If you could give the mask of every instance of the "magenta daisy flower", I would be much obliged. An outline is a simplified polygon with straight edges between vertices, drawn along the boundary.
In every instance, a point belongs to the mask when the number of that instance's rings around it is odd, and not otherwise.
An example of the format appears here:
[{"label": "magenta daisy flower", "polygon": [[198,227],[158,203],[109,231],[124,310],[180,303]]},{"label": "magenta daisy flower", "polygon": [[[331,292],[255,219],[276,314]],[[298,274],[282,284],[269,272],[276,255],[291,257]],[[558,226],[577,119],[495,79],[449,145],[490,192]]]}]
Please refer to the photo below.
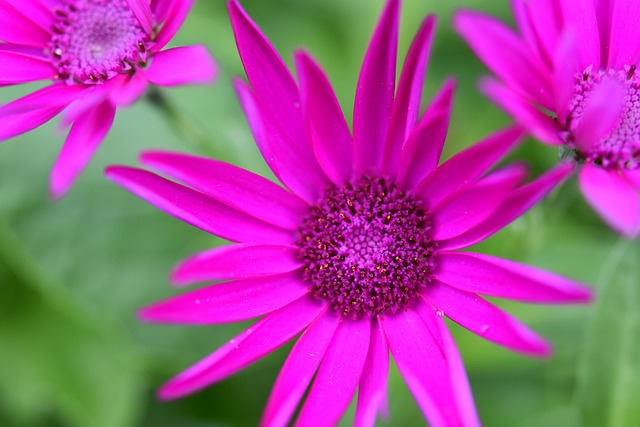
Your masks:
[{"label": "magenta daisy flower", "polygon": [[113,121],[117,107],[132,104],[145,90],[148,83],[164,86],[211,82],[215,73],[215,66],[208,52],[201,46],[180,47],[162,50],[178,30],[193,4],[193,0],[0,0],[0,86],[51,79],[51,84],[24,97],[0,107],[0,141],[25,133],[43,124],[65,110],[64,124],[72,126],[50,177],[50,191],[53,197],[60,197],[66,192],[106,135]]},{"label": "magenta daisy flower", "polygon": [[168,382],[159,392],[161,399],[179,398],[224,379],[298,336],[275,384],[260,423],[266,426],[287,425],[307,392],[296,422],[301,426],[334,425],[358,390],[355,426],[369,426],[386,406],[386,387],[390,353],[425,415],[433,426],[478,426],[479,422],[462,361],[444,321],[446,316],[486,339],[516,351],[535,356],[547,356],[551,348],[540,336],[477,294],[537,303],[571,303],[589,301],[590,293],[584,286],[544,271],[486,255],[458,251],[486,238],[518,217],[571,172],[571,166],[563,164],[534,182],[522,185],[526,171],[518,164],[485,174],[524,134],[519,128],[505,129],[437,166],[447,131],[454,85],[447,81],[420,119],[419,106],[435,18],[425,19],[408,53],[396,91],[395,80],[399,1],[389,0],[368,48],[359,80],[351,135],[329,82],[315,61],[305,51],[296,53],[297,84],[276,51],[235,0],[228,5],[240,54],[251,85],[237,79],[236,89],[261,152],[284,188],[252,173],[215,160],[167,152],[146,152],[141,163],[185,185],[135,167],[113,166],[107,169],[108,177],[169,214],[235,244],[198,253],[178,266],[172,278],[180,285],[204,281],[223,281],[144,308],[141,318],[155,322],[210,324],[240,321],[262,316],[257,322],[214,353]]},{"label": "magenta daisy flower", "polygon": [[518,33],[495,19],[472,11],[460,11],[455,20],[455,27],[475,52],[500,81],[488,78],[482,81],[481,88],[494,101],[531,130],[533,134],[548,144],[563,145],[577,162],[582,165],[578,176],[580,189],[589,203],[613,229],[628,237],[637,237],[640,232],[640,75],[636,70],[640,48],[640,3],[635,0],[594,1],[590,0],[514,0],[512,4]]}]

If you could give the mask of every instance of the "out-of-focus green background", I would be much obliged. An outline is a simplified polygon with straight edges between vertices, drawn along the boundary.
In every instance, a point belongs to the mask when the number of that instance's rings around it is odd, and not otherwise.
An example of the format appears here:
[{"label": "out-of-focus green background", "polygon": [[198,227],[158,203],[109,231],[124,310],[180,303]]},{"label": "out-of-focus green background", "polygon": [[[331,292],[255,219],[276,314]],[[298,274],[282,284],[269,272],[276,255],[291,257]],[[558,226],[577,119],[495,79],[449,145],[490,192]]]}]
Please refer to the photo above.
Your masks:
[{"label": "out-of-focus green background", "polygon": [[[137,308],[182,291],[171,288],[167,277],[173,265],[187,255],[223,242],[164,214],[103,178],[102,169],[109,164],[136,164],[136,154],[146,148],[161,148],[212,155],[267,175],[230,85],[231,76],[242,74],[223,0],[200,0],[173,45],[205,43],[219,62],[222,72],[214,86],[177,88],[164,93],[211,141],[207,147],[190,145],[146,99],[119,113],[106,142],[66,199],[53,203],[47,196],[47,175],[65,136],[54,122],[0,145],[0,427],[255,426],[289,345],[229,379],[195,395],[173,402],[157,402],[153,393],[162,382],[203,357],[242,330],[247,324],[205,327],[141,324],[136,318]],[[551,340],[557,350],[550,360],[529,359],[483,341],[455,324],[451,326],[466,364],[480,415],[486,426],[576,426],[640,426],[640,245],[614,236],[585,205],[572,179],[522,218],[474,250],[536,265],[594,285],[599,299],[589,307],[535,306],[499,303]],[[349,117],[362,55],[383,4],[381,0],[244,0],[243,5],[271,39],[289,65],[293,48],[308,47],[324,66]],[[400,59],[423,17],[430,12],[440,16],[426,84],[426,100],[450,73],[456,75],[460,85],[445,153],[447,157],[510,121],[475,91],[475,80],[486,71],[452,31],[449,20],[455,7],[473,7],[510,20],[507,1],[458,0],[450,2],[430,0],[406,0],[402,9]],[[424,425],[420,412],[394,366],[390,375],[391,426]],[[511,156],[530,162],[534,176],[557,163],[556,150],[529,140]],[[38,86],[0,88],[0,102],[7,102]],[[352,406],[342,424],[350,425]]]}]

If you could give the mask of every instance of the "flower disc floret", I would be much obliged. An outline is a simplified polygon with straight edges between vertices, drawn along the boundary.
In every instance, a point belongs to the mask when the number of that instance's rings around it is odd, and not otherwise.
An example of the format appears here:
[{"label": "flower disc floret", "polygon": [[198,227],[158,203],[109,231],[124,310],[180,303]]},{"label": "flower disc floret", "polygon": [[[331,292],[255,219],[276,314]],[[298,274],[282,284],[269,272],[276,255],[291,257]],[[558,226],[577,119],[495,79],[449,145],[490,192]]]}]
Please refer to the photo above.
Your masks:
[{"label": "flower disc floret", "polygon": [[57,78],[68,83],[96,83],[104,81],[118,74],[129,72],[134,69],[136,64],[145,61],[151,36],[144,31],[125,0],[67,0],[56,12],[57,20],[53,27],[53,35],[49,46],[52,62],[57,71]]},{"label": "flower disc floret", "polygon": [[[622,170],[627,169],[637,169],[640,165],[640,78],[635,71],[635,67],[628,67],[628,70],[602,70],[598,71],[586,70],[580,77],[576,85],[570,108],[569,128],[576,126],[583,116],[585,106],[594,90],[606,79],[614,79],[626,88],[626,93],[619,121],[610,132],[598,143],[593,146],[586,152],[576,151],[578,158],[606,168]],[[569,142],[570,148],[576,149],[573,143]]]},{"label": "flower disc floret", "polygon": [[330,301],[332,308],[346,317],[359,318],[366,315],[375,316],[405,308],[431,280],[434,266],[433,243],[429,233],[431,222],[421,202],[398,188],[394,184],[383,178],[364,177],[354,184],[348,183],[341,187],[331,187],[326,190],[324,200],[311,208],[299,231],[298,244],[304,264],[303,276],[313,294]]}]

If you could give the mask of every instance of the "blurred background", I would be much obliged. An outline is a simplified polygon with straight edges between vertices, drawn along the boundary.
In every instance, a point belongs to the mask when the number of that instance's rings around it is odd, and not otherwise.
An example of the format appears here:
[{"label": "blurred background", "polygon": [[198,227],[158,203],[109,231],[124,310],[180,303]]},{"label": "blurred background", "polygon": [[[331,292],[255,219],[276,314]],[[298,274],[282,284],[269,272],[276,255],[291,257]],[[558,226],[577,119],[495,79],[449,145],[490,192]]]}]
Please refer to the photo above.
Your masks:
[{"label": "blurred background", "polygon": [[[256,426],[272,385],[290,346],[283,348],[232,377],[188,398],[162,403],[153,395],[160,384],[211,352],[245,328],[246,324],[204,327],[143,324],[135,316],[140,307],[181,292],[169,286],[168,275],[174,265],[191,253],[224,243],[161,212],[103,178],[103,168],[110,164],[136,165],[138,152],[151,147],[210,155],[271,177],[255,146],[230,84],[232,76],[243,75],[223,0],[199,0],[172,45],[205,43],[218,61],[222,72],[216,84],[209,87],[185,87],[162,92],[186,119],[192,132],[203,134],[208,141],[195,144],[174,129],[169,120],[145,98],[128,109],[120,110],[106,141],[69,195],[55,203],[47,195],[47,176],[64,139],[56,121],[0,145],[0,427]],[[556,307],[498,303],[552,341],[556,351],[550,360],[530,359],[488,343],[456,325],[451,326],[466,365],[481,419],[486,426],[640,426],[640,245],[617,237],[586,207],[572,179],[523,217],[473,250],[532,264],[592,284],[599,296],[591,306]],[[290,66],[293,49],[307,47],[325,68],[349,117],[352,110],[354,89],[365,48],[383,4],[382,0],[243,0],[243,4]],[[424,15],[435,12],[440,19],[425,85],[425,103],[448,75],[456,75],[459,85],[445,158],[510,122],[507,117],[477,93],[474,82],[486,71],[449,27],[454,9],[471,6],[511,21],[508,1],[459,0],[448,2],[429,0],[405,0],[402,11],[399,59],[403,56]],[[379,420],[379,425],[424,425],[424,420],[394,365],[390,374],[390,421]],[[528,139],[510,158],[528,161],[533,177],[557,163],[558,151]],[[38,86],[0,88],[0,103],[8,102]],[[341,424],[351,424],[353,405]]]}]

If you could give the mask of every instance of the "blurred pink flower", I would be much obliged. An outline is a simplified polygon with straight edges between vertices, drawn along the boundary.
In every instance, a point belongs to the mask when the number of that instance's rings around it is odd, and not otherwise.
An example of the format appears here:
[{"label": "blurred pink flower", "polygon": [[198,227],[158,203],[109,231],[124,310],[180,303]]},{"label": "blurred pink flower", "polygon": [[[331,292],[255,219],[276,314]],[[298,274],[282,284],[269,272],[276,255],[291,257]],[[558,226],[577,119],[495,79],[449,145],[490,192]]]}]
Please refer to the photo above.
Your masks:
[{"label": "blurred pink flower", "polygon": [[0,0],[0,87],[42,80],[53,80],[52,84],[8,104],[0,107],[0,141],[25,133],[43,124],[66,109],[63,123],[71,128],[50,178],[50,191],[53,197],[60,197],[66,192],[110,129],[117,107],[130,104],[143,94],[149,82],[163,86],[210,82],[214,78],[215,66],[210,55],[203,46],[180,47],[162,50],[179,29],[192,6],[192,0]]},{"label": "blurred pink flower", "polygon": [[636,71],[640,49],[640,2],[633,0],[596,1],[592,0],[513,0],[512,5],[519,34],[492,17],[470,11],[460,11],[455,18],[456,29],[498,79],[486,78],[480,83],[483,92],[525,126],[538,138],[549,144],[566,146],[575,160],[582,165],[579,174],[579,185],[587,201],[614,230],[628,237],[640,236],[640,75]]},{"label": "blurred pink flower", "polygon": [[313,379],[296,424],[303,426],[332,425],[338,421],[358,388],[355,426],[372,426],[379,411],[385,412],[389,352],[432,426],[478,426],[479,422],[462,361],[444,321],[444,315],[486,339],[533,357],[549,355],[549,345],[531,330],[477,294],[537,303],[571,303],[588,301],[591,293],[582,285],[541,270],[485,255],[456,251],[485,239],[522,214],[571,172],[570,165],[562,165],[532,183],[522,185],[527,171],[520,165],[511,165],[485,176],[485,172],[515,145],[524,132],[517,128],[503,130],[437,166],[448,127],[454,84],[448,80],[418,121],[420,101],[435,19],[425,19],[408,53],[396,91],[395,80],[399,0],[389,1],[373,36],[360,73],[351,135],[326,75],[306,52],[296,53],[297,85],[278,54],[236,1],[228,3],[239,51],[251,86],[236,79],[236,89],[261,152],[285,189],[255,174],[219,161],[168,152],[144,152],[141,163],[187,185],[179,184],[142,169],[114,165],[106,170],[109,178],[173,216],[213,234],[237,243],[197,254],[177,267],[172,278],[179,286],[207,280],[225,281],[149,306],[140,313],[144,320],[156,322],[210,324],[240,321],[263,316],[259,321],[208,357],[169,381],[160,391],[160,398],[171,399],[187,395],[237,372],[300,334],[275,384],[261,422],[264,426],[287,425]]}]

